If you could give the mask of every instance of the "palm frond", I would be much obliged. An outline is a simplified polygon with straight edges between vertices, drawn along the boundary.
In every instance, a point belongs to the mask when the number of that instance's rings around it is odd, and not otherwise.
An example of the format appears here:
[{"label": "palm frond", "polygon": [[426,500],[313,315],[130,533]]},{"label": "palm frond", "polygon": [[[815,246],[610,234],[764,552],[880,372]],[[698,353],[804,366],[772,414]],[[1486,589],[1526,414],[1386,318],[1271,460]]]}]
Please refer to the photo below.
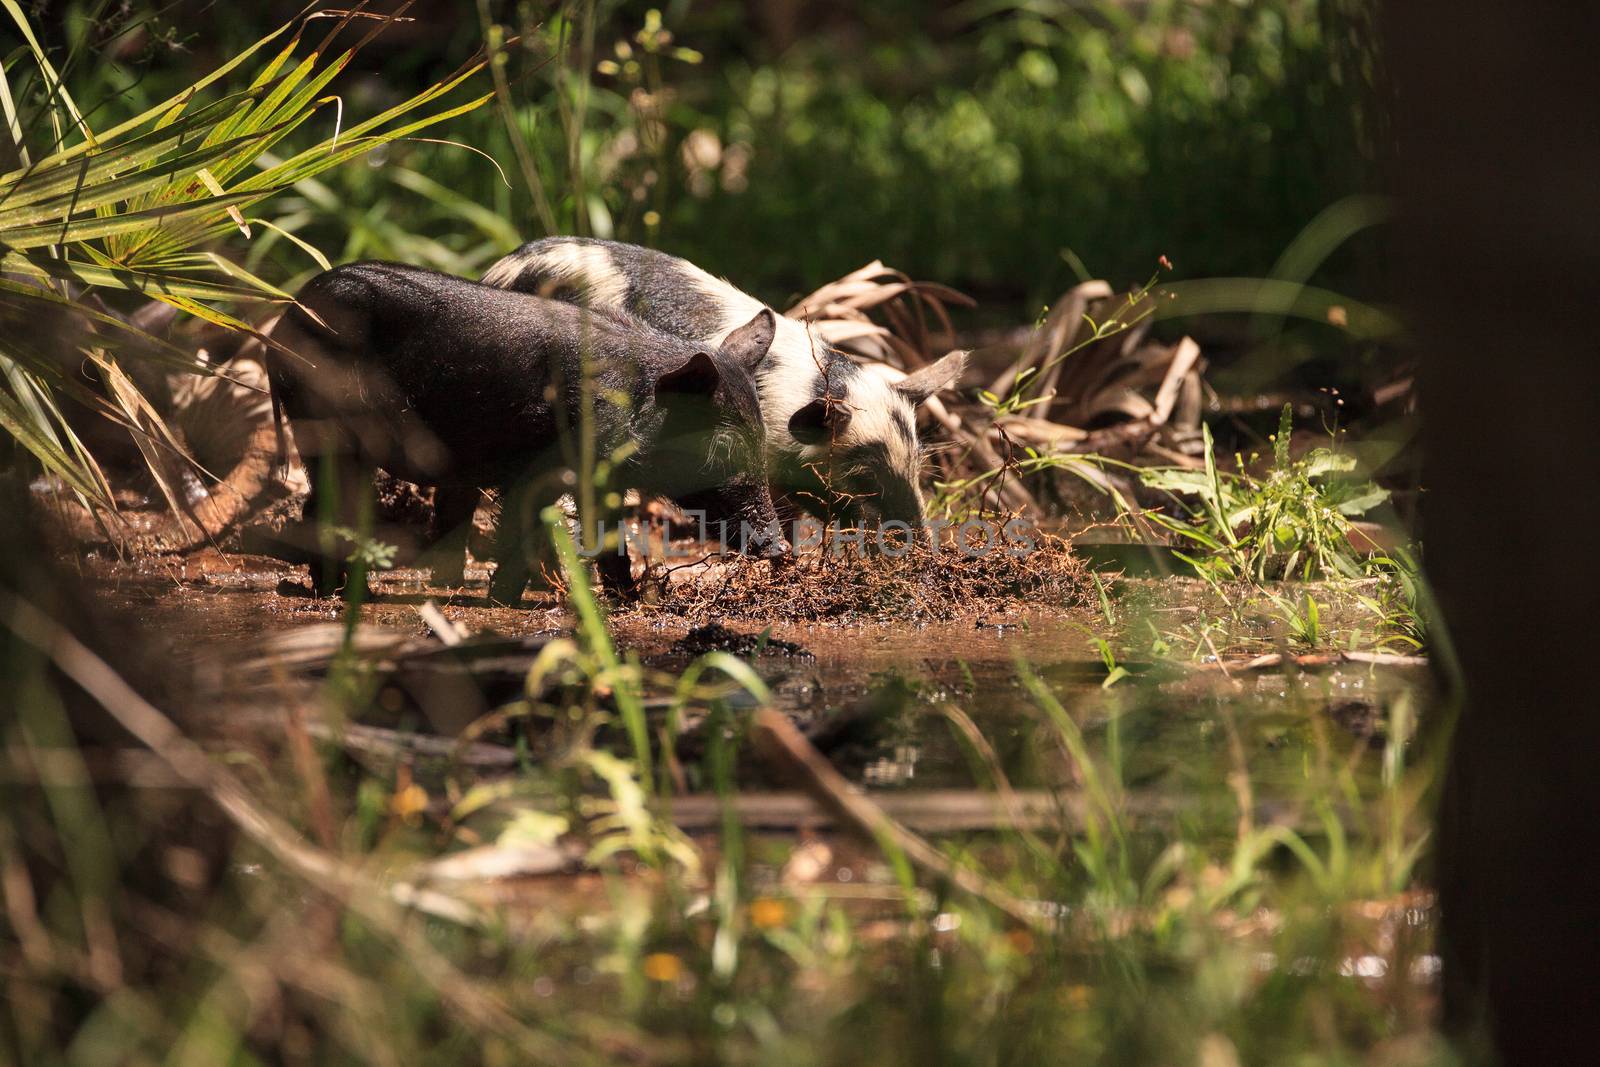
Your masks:
[{"label": "palm frond", "polygon": [[[168,375],[223,375],[227,372],[138,326],[114,309],[130,292],[227,331],[259,335],[251,323],[261,305],[287,302],[290,296],[232,249],[255,234],[246,212],[262,201],[379,147],[469,112],[490,99],[487,94],[445,107],[439,102],[485,65],[481,55],[426,90],[340,130],[331,122],[325,134],[277,159],[271,153],[338,101],[330,87],[361,47],[408,8],[382,15],[362,11],[311,12],[276,29],[180,92],[102,132],[93,130],[31,28],[19,0],[0,0],[0,12],[20,28],[26,48],[15,57],[38,68],[28,103],[40,117],[28,129],[4,68],[0,68],[4,128],[21,166],[0,176],[0,318],[12,323],[66,323],[49,337],[30,338],[26,329],[8,329],[0,341],[0,426],[87,502],[109,509],[112,495],[99,466],[53,399],[56,395],[129,430],[158,487],[177,512],[181,496],[172,483],[175,456],[195,464],[145,385]],[[328,43],[356,19],[370,19],[373,27],[355,44],[329,57]],[[304,30],[317,18],[332,22],[319,44],[303,51]],[[258,64],[241,89],[225,86]],[[327,258],[295,239],[322,263]]]}]

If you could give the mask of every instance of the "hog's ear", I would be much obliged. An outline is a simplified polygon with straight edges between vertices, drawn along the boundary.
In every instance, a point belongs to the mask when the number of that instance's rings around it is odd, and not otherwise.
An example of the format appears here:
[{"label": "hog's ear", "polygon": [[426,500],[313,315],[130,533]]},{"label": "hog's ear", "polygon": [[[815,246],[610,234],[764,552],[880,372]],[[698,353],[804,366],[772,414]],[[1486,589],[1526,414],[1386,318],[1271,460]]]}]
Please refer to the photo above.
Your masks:
[{"label": "hog's ear", "polygon": [[747,323],[730,333],[724,340],[721,347],[724,354],[749,371],[753,373],[766,357],[775,337],[776,321],[774,313],[769,309],[764,308]]},{"label": "hog's ear", "polygon": [[700,351],[694,354],[681,366],[662,375],[656,382],[656,392],[658,396],[665,393],[708,396],[714,394],[721,381],[721,373],[714,358],[708,352]]},{"label": "hog's ear", "polygon": [[934,363],[911,374],[892,387],[914,406],[919,405],[940,390],[956,382],[964,371],[967,355],[967,351],[954,351]]},{"label": "hog's ear", "polygon": [[789,434],[798,442],[804,445],[819,445],[835,440],[848,428],[852,411],[841,401],[818,398],[797,410],[788,421]]}]

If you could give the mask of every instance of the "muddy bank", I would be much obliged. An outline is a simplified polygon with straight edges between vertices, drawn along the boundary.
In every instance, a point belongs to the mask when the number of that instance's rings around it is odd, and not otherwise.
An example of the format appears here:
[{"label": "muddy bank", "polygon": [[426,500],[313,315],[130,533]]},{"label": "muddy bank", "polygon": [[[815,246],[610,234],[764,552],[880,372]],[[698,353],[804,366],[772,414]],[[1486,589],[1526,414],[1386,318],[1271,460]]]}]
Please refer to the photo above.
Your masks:
[{"label": "muddy bank", "polygon": [[[1225,722],[1233,718],[1252,769],[1263,781],[1291,784],[1306,753],[1331,742],[1337,749],[1383,743],[1387,704],[1398,693],[1426,687],[1425,672],[1402,660],[1375,663],[1308,657],[1247,669],[1262,650],[1287,649],[1270,616],[1244,616],[1235,634],[1195,626],[1213,613],[1203,584],[1169,579],[1114,584],[1114,621],[1097,609],[1004,610],[951,621],[823,623],[724,618],[709,627],[652,604],[614,613],[611,622],[619,649],[664,675],[674,675],[705,651],[722,650],[748,660],[771,691],[774,705],[802,726],[853,778],[879,787],[971,786],[974,766],[948,710],[952,706],[982,727],[1000,764],[1019,786],[1051,787],[1071,778],[1035,704],[1019,682],[1019,661],[1038,673],[1058,699],[1098,738],[1111,721],[1137,742],[1127,763],[1147,788],[1190,794],[1225,779],[1236,753]],[[175,667],[205,674],[204,683],[225,696],[236,680],[230,672],[272,636],[340,622],[346,609],[339,601],[310,599],[298,587],[298,572],[268,558],[207,552],[186,558],[83,565],[97,597],[171,656]],[[485,573],[470,571],[466,591],[432,587],[427,571],[399,570],[381,574],[359,616],[364,627],[425,643],[436,641],[421,609],[431,601],[465,635],[502,635],[513,643],[487,650],[499,658],[469,667],[439,706],[378,724],[451,735],[518,693],[542,640],[570,634],[571,620],[554,593],[530,593],[518,609],[494,604],[485,596]],[[1209,648],[1232,649],[1222,661]]]}]

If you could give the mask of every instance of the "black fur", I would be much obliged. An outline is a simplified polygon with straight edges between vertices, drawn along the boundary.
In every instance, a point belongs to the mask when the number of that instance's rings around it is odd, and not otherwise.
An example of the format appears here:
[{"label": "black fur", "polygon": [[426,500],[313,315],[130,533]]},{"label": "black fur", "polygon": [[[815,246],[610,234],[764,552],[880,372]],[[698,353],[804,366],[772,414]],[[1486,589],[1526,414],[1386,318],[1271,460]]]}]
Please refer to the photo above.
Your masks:
[{"label": "black fur", "polygon": [[910,419],[902,409],[892,409],[890,413],[892,421],[897,432],[908,447],[915,448],[917,444],[915,429]]},{"label": "black fur", "polygon": [[[502,488],[507,527],[519,531],[537,507],[566,491],[579,462],[584,366],[588,364],[595,460],[630,449],[606,488],[634,488],[706,510],[710,518],[763,526],[775,518],[766,484],[764,436],[755,386],[749,371],[765,352],[758,320],[718,351],[660,332],[641,322],[397,264],[361,263],[338,267],[309,281],[273,336],[294,355],[271,354],[272,389],[290,419],[308,464],[322,454],[362,469],[378,466],[421,485]],[[752,546],[764,555],[788,549],[781,540]],[[511,592],[497,577],[497,592]]]}]

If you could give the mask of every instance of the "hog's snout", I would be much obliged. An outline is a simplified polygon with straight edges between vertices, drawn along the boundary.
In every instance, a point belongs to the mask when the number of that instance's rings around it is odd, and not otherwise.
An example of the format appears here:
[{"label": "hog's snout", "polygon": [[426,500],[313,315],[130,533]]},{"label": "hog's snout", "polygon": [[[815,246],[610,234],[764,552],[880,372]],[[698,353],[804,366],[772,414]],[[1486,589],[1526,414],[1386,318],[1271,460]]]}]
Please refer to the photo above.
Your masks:
[{"label": "hog's snout", "polygon": [[770,560],[786,557],[792,554],[792,547],[788,540],[780,534],[773,538],[762,538],[758,536],[753,538],[748,548],[748,553],[758,558]]}]

